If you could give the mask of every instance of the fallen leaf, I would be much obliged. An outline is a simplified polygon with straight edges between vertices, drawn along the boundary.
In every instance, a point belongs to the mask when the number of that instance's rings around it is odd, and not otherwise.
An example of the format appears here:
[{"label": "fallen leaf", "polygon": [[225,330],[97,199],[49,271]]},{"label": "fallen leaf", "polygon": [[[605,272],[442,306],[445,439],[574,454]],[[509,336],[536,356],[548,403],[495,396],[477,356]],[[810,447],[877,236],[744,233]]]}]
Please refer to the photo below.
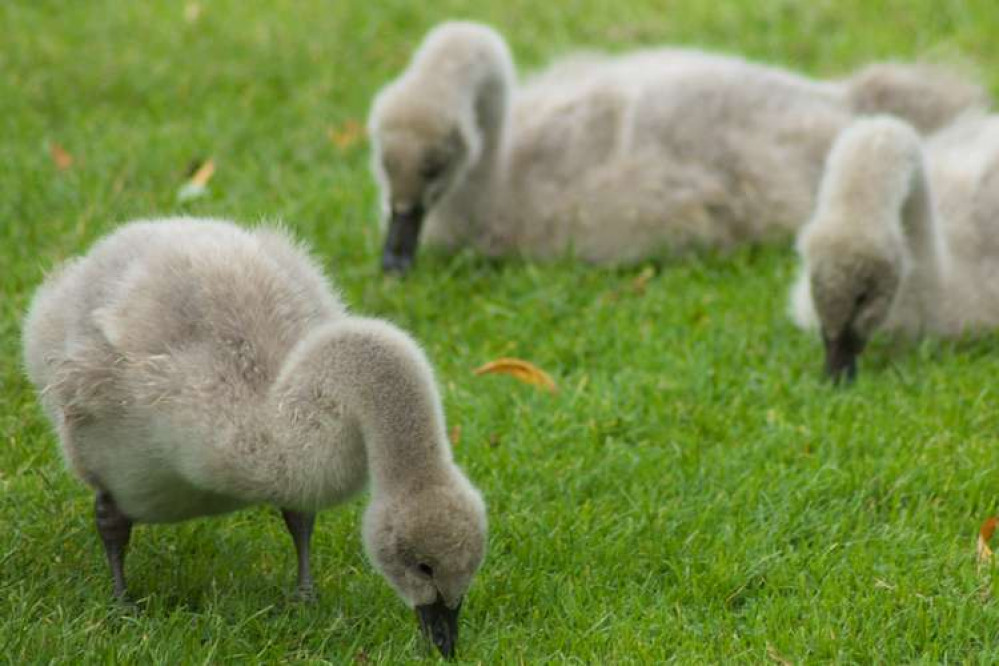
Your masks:
[{"label": "fallen leaf", "polygon": [[782,666],[793,666],[793,662],[788,659],[779,653],[773,645],[767,642],[766,647],[766,651],[768,658]]},{"label": "fallen leaf", "polygon": [[977,545],[977,558],[980,565],[991,562],[993,555],[993,551],[989,543],[996,529],[999,519],[995,516],[991,516],[984,521],[980,527]]},{"label": "fallen leaf", "polygon": [[491,433],[488,439],[488,444],[491,448],[495,448],[499,446],[501,442],[500,437],[498,433]]},{"label": "fallen leaf", "polygon": [[452,446],[456,446],[460,443],[462,432],[461,425],[456,425],[451,428],[449,435],[449,438]]},{"label": "fallen leaf", "polygon": [[552,393],[557,392],[557,386],[549,375],[531,363],[518,358],[501,358],[484,365],[474,370],[474,375],[493,374],[506,374],[512,376],[522,382],[537,386]]},{"label": "fallen leaf", "polygon": [[356,120],[349,119],[338,127],[330,128],[327,133],[330,140],[337,148],[343,151],[351,147],[365,137],[365,130],[363,125]]},{"label": "fallen leaf", "polygon": [[182,186],[178,192],[177,197],[179,201],[186,201],[200,197],[207,193],[207,185],[215,173],[216,167],[213,159],[208,159],[200,165],[186,183]]},{"label": "fallen leaf", "polygon": [[216,167],[213,159],[208,159],[195,171],[189,182],[203,187],[206,186],[214,174]]},{"label": "fallen leaf", "polygon": [[643,295],[645,292],[646,287],[650,280],[656,275],[656,269],[652,266],[646,266],[632,282],[632,289],[636,294]]},{"label": "fallen leaf", "polygon": [[655,267],[651,265],[644,267],[640,273],[631,280],[630,287],[623,286],[610,290],[601,296],[601,302],[616,302],[629,293],[638,296],[644,296],[648,284],[657,274]]},{"label": "fallen leaf", "polygon": [[189,2],[185,5],[184,12],[184,19],[189,23],[193,23],[197,21],[202,12],[202,5],[198,2]]},{"label": "fallen leaf", "polygon": [[53,161],[56,166],[60,171],[64,171],[70,168],[74,162],[73,156],[64,148],[59,144],[54,142],[50,144],[50,154]]}]

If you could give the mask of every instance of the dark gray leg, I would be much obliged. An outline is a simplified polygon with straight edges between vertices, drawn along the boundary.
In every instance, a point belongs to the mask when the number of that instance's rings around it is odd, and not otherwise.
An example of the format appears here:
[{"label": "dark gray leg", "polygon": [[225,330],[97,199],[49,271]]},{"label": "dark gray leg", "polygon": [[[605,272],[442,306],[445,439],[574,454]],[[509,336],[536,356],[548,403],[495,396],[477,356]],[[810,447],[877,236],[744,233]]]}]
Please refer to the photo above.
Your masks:
[{"label": "dark gray leg", "polygon": [[296,551],[298,566],[298,596],[305,601],[314,601],[316,596],[314,583],[310,568],[310,543],[315,521],[315,514],[282,509],[281,512],[288,530],[292,537]]},{"label": "dark gray leg", "polygon": [[126,550],[130,537],[133,522],[120,511],[111,495],[106,492],[102,491],[97,494],[95,505],[96,524],[98,532],[103,542],[113,579],[114,596],[121,602],[127,602],[127,597],[124,570],[124,561]]}]

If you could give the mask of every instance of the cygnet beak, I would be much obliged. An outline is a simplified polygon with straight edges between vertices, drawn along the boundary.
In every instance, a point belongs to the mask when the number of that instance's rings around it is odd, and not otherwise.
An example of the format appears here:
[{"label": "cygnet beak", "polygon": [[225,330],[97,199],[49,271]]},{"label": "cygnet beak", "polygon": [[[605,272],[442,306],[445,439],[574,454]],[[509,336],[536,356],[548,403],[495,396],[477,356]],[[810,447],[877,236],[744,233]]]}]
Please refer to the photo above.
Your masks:
[{"label": "cygnet beak", "polygon": [[403,209],[393,209],[392,212],[382,258],[382,268],[385,273],[403,275],[408,272],[414,262],[420,232],[425,212],[421,206],[414,206]]},{"label": "cygnet beak", "polygon": [[460,600],[455,608],[451,609],[445,603],[442,597],[439,593],[435,602],[415,607],[423,634],[432,641],[446,659],[454,659],[458,635],[458,618],[461,605]]},{"label": "cygnet beak", "polygon": [[823,333],[823,339],[826,355],[826,374],[836,386],[842,383],[850,384],[855,380],[857,372],[857,359],[865,345],[865,341],[848,327],[840,335],[832,336]]}]

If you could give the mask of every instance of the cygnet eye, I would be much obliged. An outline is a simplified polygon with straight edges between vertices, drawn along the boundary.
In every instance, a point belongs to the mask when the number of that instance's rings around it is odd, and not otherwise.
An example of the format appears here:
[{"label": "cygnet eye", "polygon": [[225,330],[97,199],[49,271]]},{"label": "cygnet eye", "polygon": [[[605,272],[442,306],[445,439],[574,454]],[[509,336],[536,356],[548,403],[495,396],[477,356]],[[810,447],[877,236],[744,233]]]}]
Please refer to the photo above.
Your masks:
[{"label": "cygnet eye", "polygon": [[397,166],[397,161],[391,152],[385,152],[381,154],[380,159],[383,170],[387,173],[391,173],[395,171]]},{"label": "cygnet eye", "polygon": [[436,158],[430,159],[423,163],[420,169],[420,173],[423,178],[428,181],[435,180],[442,175],[446,168],[446,163],[443,159]]},{"label": "cygnet eye", "polygon": [[433,568],[429,565],[421,562],[418,566],[419,571],[424,575],[430,578],[432,578],[434,574]]}]

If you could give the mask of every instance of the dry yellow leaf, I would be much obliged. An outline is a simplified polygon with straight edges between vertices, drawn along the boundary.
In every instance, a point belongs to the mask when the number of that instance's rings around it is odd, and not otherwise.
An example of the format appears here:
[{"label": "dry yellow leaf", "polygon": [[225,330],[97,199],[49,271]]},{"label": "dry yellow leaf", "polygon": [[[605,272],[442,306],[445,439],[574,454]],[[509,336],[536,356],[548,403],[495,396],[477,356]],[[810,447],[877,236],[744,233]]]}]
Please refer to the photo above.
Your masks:
[{"label": "dry yellow leaf", "polygon": [[207,185],[214,174],[216,169],[215,164],[213,159],[208,159],[199,166],[179,190],[177,196],[179,201],[184,202],[204,196],[207,192]]},{"label": "dry yellow leaf", "polygon": [[557,387],[553,379],[546,373],[530,362],[515,358],[500,358],[478,368],[473,372],[477,375],[490,374],[504,374],[509,375],[525,383],[537,386],[550,392],[557,392]]},{"label": "dry yellow leaf", "polygon": [[999,518],[993,516],[986,519],[982,524],[980,528],[977,544],[977,554],[979,565],[991,561],[993,555],[993,551],[989,545],[989,543],[996,529]]},{"label": "dry yellow leaf", "polygon": [[365,130],[363,125],[354,119],[349,119],[340,126],[329,129],[327,134],[330,140],[336,147],[342,151],[347,149],[360,141],[365,136]]},{"label": "dry yellow leaf", "polygon": [[214,174],[216,169],[215,164],[213,159],[208,159],[194,172],[189,181],[190,184],[197,187],[205,187],[208,183]]},{"label": "dry yellow leaf", "polygon": [[656,269],[652,266],[646,266],[632,282],[632,288],[635,293],[641,295],[645,293],[646,287],[651,279],[656,276]]},{"label": "dry yellow leaf", "polygon": [[198,2],[188,2],[185,6],[183,15],[186,22],[193,23],[197,21],[201,15],[202,11],[202,5]]},{"label": "dry yellow leaf", "polygon": [[793,666],[793,662],[788,659],[778,652],[776,648],[771,643],[767,642],[766,647],[766,652],[769,659],[782,666]]},{"label": "dry yellow leaf", "polygon": [[449,439],[452,445],[452,446],[456,446],[460,443],[462,432],[461,425],[454,425],[450,430],[449,435]]},{"label": "dry yellow leaf", "polygon": [[657,274],[656,267],[649,265],[642,269],[640,273],[631,280],[630,287],[622,286],[611,290],[605,293],[600,299],[604,302],[617,302],[624,296],[631,294],[638,296],[644,296],[647,287],[649,283]]},{"label": "dry yellow leaf", "polygon": [[50,146],[50,154],[54,163],[59,170],[64,171],[70,168],[74,162],[74,157],[59,144],[54,142]]}]

